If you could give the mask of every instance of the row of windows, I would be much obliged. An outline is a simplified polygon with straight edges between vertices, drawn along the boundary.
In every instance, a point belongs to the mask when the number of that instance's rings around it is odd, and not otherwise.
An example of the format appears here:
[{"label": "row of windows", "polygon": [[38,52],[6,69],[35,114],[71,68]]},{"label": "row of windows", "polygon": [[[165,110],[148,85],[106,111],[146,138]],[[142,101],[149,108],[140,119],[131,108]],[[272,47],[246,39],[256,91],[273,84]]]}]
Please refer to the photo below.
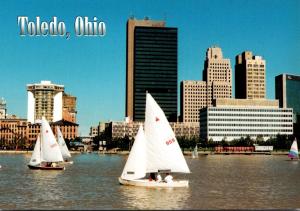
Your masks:
[{"label": "row of windows", "polygon": [[214,123],[210,123],[209,126],[229,127],[229,126],[234,127],[293,127],[293,125],[291,124],[226,124]]},{"label": "row of windows", "polygon": [[238,113],[239,114],[223,113],[211,113],[210,116],[223,116],[225,117],[232,116],[249,117],[292,117],[292,115],[282,114],[250,114],[246,113],[242,114]]},{"label": "row of windows", "polygon": [[291,113],[292,111],[292,109],[279,109],[281,110],[277,109],[242,109],[234,108],[236,109],[226,108],[209,108],[210,111],[228,111],[245,112],[286,112]]},{"label": "row of windows", "polygon": [[[251,134],[223,134],[212,133],[210,134],[209,135],[209,136],[216,137],[236,137],[238,138],[243,137],[244,137]],[[250,135],[252,136],[260,136],[262,135],[267,136],[276,135],[274,134],[269,134],[265,135],[267,134],[263,134],[255,133],[257,134],[252,134]]]},{"label": "row of windows", "polygon": [[[226,123],[227,121],[238,122],[242,122],[240,121],[245,122],[292,122],[292,119],[226,119]],[[220,122],[220,119],[213,118],[209,118],[209,121],[215,121]],[[201,120],[206,120],[201,116],[200,114]]]},{"label": "row of windows", "polygon": [[209,128],[208,131],[213,132],[221,131],[228,132],[226,131],[231,132],[238,132],[236,131],[241,132],[278,132],[276,133],[283,132],[293,132],[293,130],[291,129],[257,129],[259,128],[249,129],[250,128],[246,129],[237,128],[229,129],[219,129]]}]

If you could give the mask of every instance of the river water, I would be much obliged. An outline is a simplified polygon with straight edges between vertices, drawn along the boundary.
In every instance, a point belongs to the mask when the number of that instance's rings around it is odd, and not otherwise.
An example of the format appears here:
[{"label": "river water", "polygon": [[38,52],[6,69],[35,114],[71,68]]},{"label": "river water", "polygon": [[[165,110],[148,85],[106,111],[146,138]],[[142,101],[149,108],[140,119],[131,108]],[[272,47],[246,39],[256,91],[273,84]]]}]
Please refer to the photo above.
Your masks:
[{"label": "river water", "polygon": [[138,187],[132,187],[119,185],[118,180],[127,159],[126,155],[107,155],[90,153],[73,155],[74,164],[67,165],[65,171],[47,171],[31,170],[26,166],[32,154],[0,154],[0,197],[0,209],[291,209],[300,208],[300,161],[288,161],[287,156],[269,155],[215,155],[201,156],[195,159],[185,157],[192,173],[187,175],[172,175],[176,178],[184,178],[190,181],[190,188],[168,189],[153,189]]}]

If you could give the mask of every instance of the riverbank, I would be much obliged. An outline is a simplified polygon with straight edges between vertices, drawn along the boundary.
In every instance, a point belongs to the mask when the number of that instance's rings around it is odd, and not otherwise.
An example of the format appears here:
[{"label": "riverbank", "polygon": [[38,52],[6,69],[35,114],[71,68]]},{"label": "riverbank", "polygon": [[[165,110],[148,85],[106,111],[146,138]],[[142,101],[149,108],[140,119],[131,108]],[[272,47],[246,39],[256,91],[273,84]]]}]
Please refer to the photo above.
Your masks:
[{"label": "riverbank", "polygon": [[[282,151],[262,152],[223,152],[205,151],[198,151],[198,155],[242,155],[288,155],[288,151]],[[107,154],[111,154],[128,155],[129,153],[129,151],[96,151],[88,152],[74,151],[70,151],[71,154],[90,153]],[[0,150],[0,154],[31,154],[32,152],[33,151],[21,150]],[[191,156],[192,155],[192,151],[184,151],[183,154],[187,156]]]}]

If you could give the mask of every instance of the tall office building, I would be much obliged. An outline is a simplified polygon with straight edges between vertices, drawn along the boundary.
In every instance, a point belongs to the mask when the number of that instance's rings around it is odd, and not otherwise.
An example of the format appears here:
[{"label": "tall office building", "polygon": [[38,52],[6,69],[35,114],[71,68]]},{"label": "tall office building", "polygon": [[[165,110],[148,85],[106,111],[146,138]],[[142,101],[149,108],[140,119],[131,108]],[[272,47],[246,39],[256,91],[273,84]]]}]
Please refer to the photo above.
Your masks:
[{"label": "tall office building", "polygon": [[282,108],[293,108],[294,120],[292,121],[299,123],[300,123],[300,76],[293,75],[287,74],[282,74],[275,77],[275,98],[279,100],[279,106]]},{"label": "tall office building", "polygon": [[208,48],[206,54],[206,59],[204,65],[203,75],[203,79],[207,84],[207,106],[211,106],[213,99],[224,98],[232,98],[232,72],[231,68],[230,59],[224,59],[221,48],[214,46],[215,47]]},{"label": "tall office building", "polygon": [[180,117],[180,121],[185,122],[199,124],[199,119],[200,109],[206,107],[207,107],[207,85],[205,81],[198,81],[184,80],[186,81],[181,81],[180,86]]},{"label": "tall office building", "polygon": [[51,81],[41,81],[41,83],[33,84],[27,84],[28,102],[28,107],[27,116],[28,122],[34,123],[37,121],[41,120],[43,115],[49,122],[54,122],[62,119],[62,97],[64,90],[64,86],[62,85],[52,84]]},{"label": "tall office building", "polygon": [[138,20],[132,18],[127,21],[127,52],[126,85],[126,117],[134,121],[144,121],[146,92],[148,91],[155,99],[164,111],[169,121],[177,121],[177,36],[177,28],[171,27],[165,27],[165,21],[153,21],[148,19]]},{"label": "tall office building", "polygon": [[230,59],[223,58],[222,50],[218,47],[214,46],[207,49],[206,54],[206,58],[204,64],[203,77],[203,81],[182,81],[180,89],[181,97],[180,101],[181,103],[181,121],[186,122],[195,123],[199,123],[200,109],[211,106],[214,99],[225,98],[232,98],[232,72],[231,68]]},{"label": "tall office building", "polygon": [[265,79],[266,61],[260,56],[253,56],[252,52],[246,51],[241,54],[236,56],[235,73],[235,98],[240,99],[265,99],[266,95]]}]

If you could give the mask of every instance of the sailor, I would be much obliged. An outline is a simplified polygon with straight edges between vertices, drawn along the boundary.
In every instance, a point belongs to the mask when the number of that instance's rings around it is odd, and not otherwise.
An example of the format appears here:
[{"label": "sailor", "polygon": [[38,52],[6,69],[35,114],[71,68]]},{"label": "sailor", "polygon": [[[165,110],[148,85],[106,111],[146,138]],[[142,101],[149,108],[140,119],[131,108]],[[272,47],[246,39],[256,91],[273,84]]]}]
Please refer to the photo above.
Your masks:
[{"label": "sailor", "polygon": [[162,180],[162,178],[160,174],[158,173],[156,178],[156,182],[161,182]]},{"label": "sailor", "polygon": [[150,181],[155,181],[155,173],[150,173],[149,180]]},{"label": "sailor", "polygon": [[165,182],[168,183],[172,183],[173,181],[173,177],[168,173],[166,173],[166,177],[164,179]]}]

